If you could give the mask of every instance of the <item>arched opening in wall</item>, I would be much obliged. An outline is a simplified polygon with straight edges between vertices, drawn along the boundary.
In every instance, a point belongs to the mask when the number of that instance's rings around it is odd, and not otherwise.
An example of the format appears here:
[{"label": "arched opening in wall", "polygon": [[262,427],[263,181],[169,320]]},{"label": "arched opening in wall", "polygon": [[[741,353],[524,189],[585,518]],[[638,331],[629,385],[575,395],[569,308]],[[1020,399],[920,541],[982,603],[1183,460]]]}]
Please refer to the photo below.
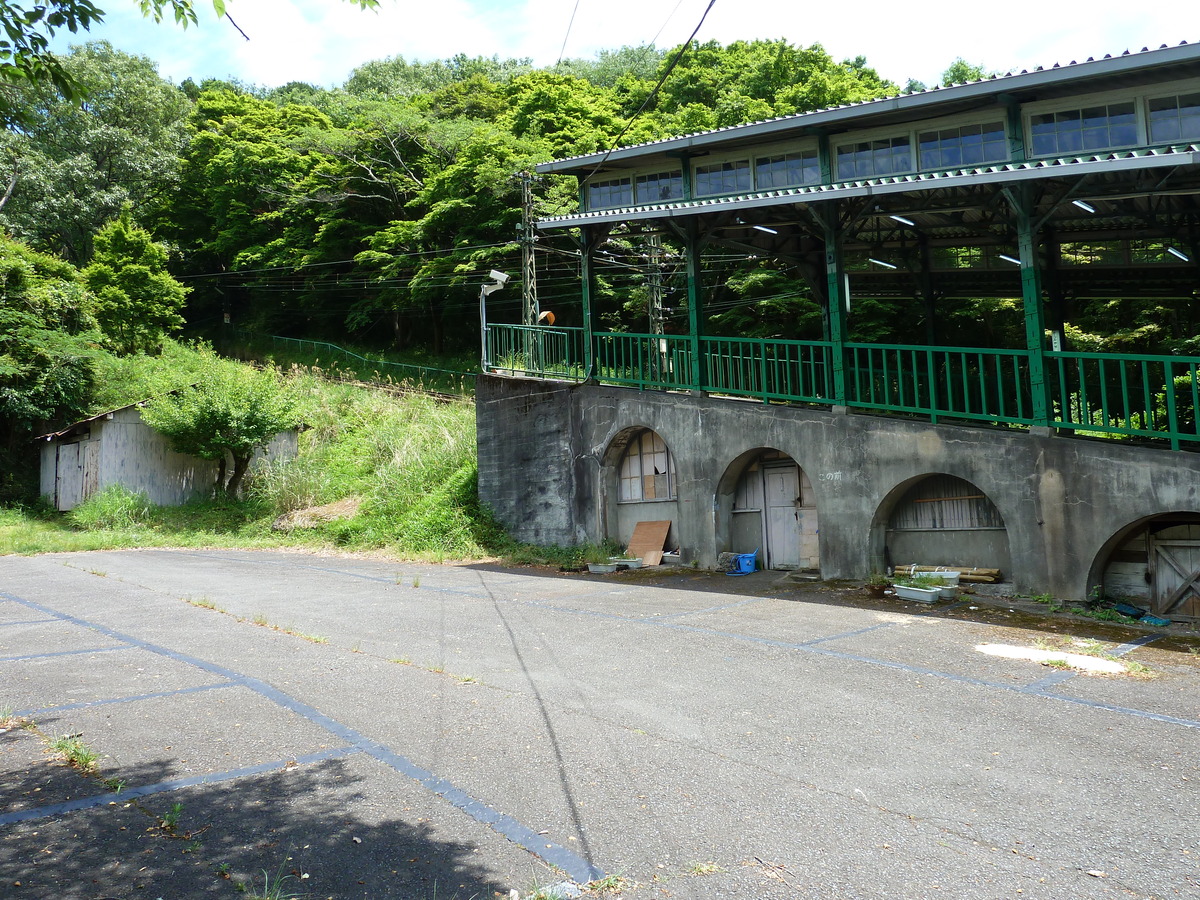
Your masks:
[{"label": "arched opening in wall", "polygon": [[986,494],[968,480],[945,474],[934,474],[917,479],[897,488],[898,497],[887,519],[885,542],[885,560],[890,566],[927,565],[967,569],[996,569],[1003,573],[1011,573],[1011,560],[1006,526],[1000,512]]},{"label": "arched opening in wall", "polygon": [[1172,513],[1158,516],[1130,525],[1106,547],[1099,592],[1105,598],[1125,601],[1148,608],[1154,615],[1178,620],[1193,621],[1200,619],[1200,513]]},{"label": "arched opening in wall", "polygon": [[646,521],[670,521],[670,526],[664,549],[671,550],[680,546],[676,527],[679,520],[676,476],[673,455],[663,438],[654,430],[644,427],[633,427],[624,430],[612,440],[604,459],[611,477],[607,481],[607,532],[604,536],[627,547],[638,523]]},{"label": "arched opening in wall", "polygon": [[816,501],[808,476],[790,456],[778,450],[760,449],[743,455],[730,466],[721,482],[732,494],[732,503],[729,509],[728,550],[746,554],[757,548],[762,566],[769,569],[797,569],[819,571],[820,563]]}]

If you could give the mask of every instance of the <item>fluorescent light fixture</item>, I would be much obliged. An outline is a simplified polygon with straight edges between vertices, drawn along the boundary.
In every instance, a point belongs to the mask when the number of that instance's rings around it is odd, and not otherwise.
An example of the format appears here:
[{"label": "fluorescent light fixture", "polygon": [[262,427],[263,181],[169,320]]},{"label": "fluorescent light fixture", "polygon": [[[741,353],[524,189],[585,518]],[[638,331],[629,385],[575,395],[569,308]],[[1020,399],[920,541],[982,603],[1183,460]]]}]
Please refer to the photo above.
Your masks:
[{"label": "fluorescent light fixture", "polygon": [[765,226],[759,225],[753,225],[753,229],[770,234],[778,234],[777,230]]},{"label": "fluorescent light fixture", "polygon": [[1167,252],[1185,262],[1190,261],[1190,257],[1186,254],[1173,246],[1167,246],[1166,248]]},{"label": "fluorescent light fixture", "polygon": [[869,258],[868,261],[869,262],[882,267],[889,269],[897,269],[897,266],[881,260],[873,258]]},{"label": "fluorescent light fixture", "polygon": [[1022,262],[1017,258],[1004,254],[998,254],[998,258],[1002,260],[1006,261],[1012,264],[1020,266]]},{"label": "fluorescent light fixture", "polygon": [[1095,213],[1096,211],[1095,207],[1084,201],[1076,199],[1071,202],[1079,208],[1089,213]]},{"label": "fluorescent light fixture", "polygon": [[913,221],[904,217],[896,215],[891,215],[888,217],[899,223],[907,226],[914,227],[916,223]]}]

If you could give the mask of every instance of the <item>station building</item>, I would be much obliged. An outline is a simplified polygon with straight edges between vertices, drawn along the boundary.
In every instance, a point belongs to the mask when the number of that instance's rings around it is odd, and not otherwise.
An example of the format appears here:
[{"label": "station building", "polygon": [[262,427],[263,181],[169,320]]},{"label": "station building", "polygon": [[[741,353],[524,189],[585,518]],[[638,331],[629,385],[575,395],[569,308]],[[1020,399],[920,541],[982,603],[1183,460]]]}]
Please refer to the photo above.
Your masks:
[{"label": "station building", "polygon": [[[1018,591],[1070,598],[1131,597],[1172,618],[1200,617],[1200,456],[1198,356],[1100,353],[1072,346],[1067,325],[1080,302],[1154,299],[1192,322],[1200,283],[1200,45],[1182,44],[1091,59],[548,162],[538,172],[578,178],[579,209],[536,222],[542,233],[567,232],[578,240],[580,284],[577,307],[558,311],[557,324],[487,323],[478,399],[481,498],[519,538],[542,543],[627,540],[639,521],[671,521],[668,547],[678,547],[685,563],[711,568],[722,551],[758,552],[766,566],[846,579],[906,563],[999,568]],[[822,333],[809,339],[712,334],[704,256],[718,248],[787,264],[822,310]],[[685,273],[686,328],[664,328],[651,312],[643,333],[609,330],[595,312],[596,277],[607,241],[642,247],[652,299],[661,255],[675,253]],[[972,298],[1011,298],[1024,320],[1021,338],[1001,347],[989,340],[945,342],[938,325],[945,311]],[[867,299],[901,305],[923,324],[922,341],[903,343],[850,341],[854,311]]]}]

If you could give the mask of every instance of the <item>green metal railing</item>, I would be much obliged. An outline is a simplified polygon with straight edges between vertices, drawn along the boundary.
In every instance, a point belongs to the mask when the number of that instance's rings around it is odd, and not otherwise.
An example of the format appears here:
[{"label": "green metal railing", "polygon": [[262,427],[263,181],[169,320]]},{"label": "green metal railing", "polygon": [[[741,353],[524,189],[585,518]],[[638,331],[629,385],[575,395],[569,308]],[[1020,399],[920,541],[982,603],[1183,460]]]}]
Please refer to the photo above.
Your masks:
[{"label": "green metal railing", "polygon": [[596,365],[602,381],[645,388],[688,389],[692,387],[692,367],[693,353],[690,341],[686,336],[610,333],[595,333]]},{"label": "green metal railing", "polygon": [[846,349],[847,395],[843,403],[851,407],[929,415],[935,421],[942,417],[1008,424],[1033,424],[1029,375],[1026,354],[1020,351],[890,345],[847,344]]},{"label": "green metal railing", "polygon": [[[752,397],[768,402],[806,402],[891,413],[1001,425],[1046,426],[1091,437],[1162,440],[1175,449],[1200,447],[1197,411],[1200,406],[1200,358],[1065,352],[1045,352],[1046,385],[1035,385],[1026,351],[882,344],[846,344],[842,348],[845,396],[837,396],[832,373],[838,350],[834,343],[733,338],[701,338],[697,343],[687,336],[614,333],[592,334],[593,377],[600,382],[663,390],[700,390],[715,394]],[[586,336],[582,330],[489,324],[486,370],[582,381],[588,378]],[[1050,411],[1040,422],[1035,415],[1034,391],[1044,391]],[[700,382],[694,378],[695,346],[699,346]]]},{"label": "green metal railing", "polygon": [[584,331],[580,328],[551,328],[536,326],[490,324],[486,330],[487,341],[485,350],[486,370],[495,372],[581,380],[586,377],[584,346]]},{"label": "green metal railing", "polygon": [[766,401],[798,401],[820,403],[833,402],[832,362],[833,344],[826,342],[811,342],[734,338],[704,338],[701,343],[705,355],[706,391],[723,394],[758,397]]},{"label": "green metal railing", "polygon": [[264,334],[240,329],[233,329],[229,332],[233,339],[256,352],[269,351],[273,355],[292,353],[307,360],[318,360],[323,368],[341,370],[365,381],[377,381],[381,375],[396,382],[411,384],[421,389],[469,396],[474,390],[475,373],[392,361],[367,357],[328,342]]},{"label": "green metal railing", "polygon": [[1200,438],[1197,428],[1196,410],[1200,405],[1200,358],[1153,356],[1139,357],[1115,354],[1051,352],[1046,354],[1054,404],[1053,426],[1088,435],[1122,435],[1170,440],[1172,449],[1180,449],[1185,442],[1195,444]]}]

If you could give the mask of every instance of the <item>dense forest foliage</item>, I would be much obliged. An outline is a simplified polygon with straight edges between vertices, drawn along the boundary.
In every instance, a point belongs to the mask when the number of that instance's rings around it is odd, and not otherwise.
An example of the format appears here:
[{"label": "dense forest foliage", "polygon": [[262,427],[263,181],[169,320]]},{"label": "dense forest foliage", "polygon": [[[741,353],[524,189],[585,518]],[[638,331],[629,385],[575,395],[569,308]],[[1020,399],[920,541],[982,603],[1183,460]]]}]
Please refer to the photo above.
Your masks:
[{"label": "dense forest foliage", "polygon": [[[272,89],[221,81],[169,83],[152,63],[99,42],[78,46],[59,61],[79,97],[65,98],[57,81],[32,79],[5,85],[5,101],[13,111],[0,141],[0,425],[6,455],[34,434],[88,410],[95,354],[153,353],[173,333],[217,338],[225,325],[374,347],[458,351],[475,346],[478,286],[489,269],[520,272],[522,178],[537,162],[898,93],[861,58],[837,62],[822,48],[778,40],[695,44],[670,50],[632,46],[539,69],[526,60],[458,57],[426,63],[395,58],[365,63],[338,89],[295,83]],[[709,333],[819,339],[822,315],[795,270],[769,261],[719,250],[704,258]],[[1113,302],[1082,311],[1072,334],[1082,346],[1128,350],[1172,350],[1183,345],[1170,311],[1144,304]],[[646,330],[646,256],[617,231],[602,250],[597,314],[612,329]],[[578,324],[578,252],[569,235],[542,234],[536,245],[540,301],[564,324]],[[945,311],[946,325],[997,345],[1019,345],[1022,325],[1019,302],[984,300]],[[921,340],[910,315],[900,306],[863,301],[851,324],[860,339]],[[545,178],[533,182],[534,216],[565,212],[578,202],[574,180]],[[667,248],[664,258],[669,330],[686,322],[681,260]],[[521,293],[516,280],[488,303],[497,320],[517,321]],[[957,81],[983,74],[960,59],[952,62],[943,79]]]}]

